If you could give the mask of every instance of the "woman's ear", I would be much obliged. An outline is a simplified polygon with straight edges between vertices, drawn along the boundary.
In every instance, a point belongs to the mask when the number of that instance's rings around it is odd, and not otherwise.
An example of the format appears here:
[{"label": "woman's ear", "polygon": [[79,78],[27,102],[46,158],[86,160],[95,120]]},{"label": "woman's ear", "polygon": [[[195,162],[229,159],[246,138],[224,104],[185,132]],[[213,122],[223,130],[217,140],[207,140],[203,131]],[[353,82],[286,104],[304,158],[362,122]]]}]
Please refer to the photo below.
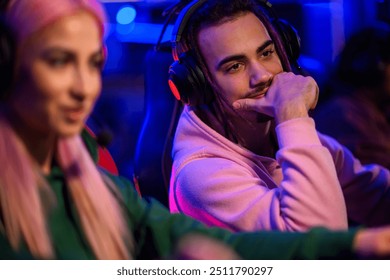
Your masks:
[{"label": "woman's ear", "polygon": [[102,69],[104,68],[107,60],[108,54],[108,50],[106,45],[104,44],[102,47],[102,52],[103,62]]}]

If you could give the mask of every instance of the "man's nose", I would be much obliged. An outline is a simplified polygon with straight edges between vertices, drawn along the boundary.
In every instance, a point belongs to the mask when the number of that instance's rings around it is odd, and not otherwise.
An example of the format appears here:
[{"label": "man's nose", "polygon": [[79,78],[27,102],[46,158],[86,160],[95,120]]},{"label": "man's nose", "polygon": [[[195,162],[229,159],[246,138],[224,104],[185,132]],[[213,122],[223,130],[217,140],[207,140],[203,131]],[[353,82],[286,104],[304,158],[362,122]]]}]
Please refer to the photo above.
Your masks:
[{"label": "man's nose", "polygon": [[255,87],[261,84],[268,82],[272,77],[272,73],[267,70],[261,63],[257,62],[250,65],[250,85],[251,87]]}]

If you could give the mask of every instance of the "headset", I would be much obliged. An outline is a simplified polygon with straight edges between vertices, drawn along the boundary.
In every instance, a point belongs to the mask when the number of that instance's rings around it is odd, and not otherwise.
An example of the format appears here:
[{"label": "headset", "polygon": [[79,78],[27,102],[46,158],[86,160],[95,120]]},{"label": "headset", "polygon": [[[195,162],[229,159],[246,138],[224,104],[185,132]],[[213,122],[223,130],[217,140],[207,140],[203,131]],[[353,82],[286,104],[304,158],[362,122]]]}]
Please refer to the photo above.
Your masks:
[{"label": "headset", "polygon": [[[174,96],[179,100],[186,104],[195,106],[204,104],[208,104],[213,101],[214,97],[211,93],[213,91],[196,58],[192,50],[190,50],[179,55],[178,48],[180,45],[183,33],[191,17],[199,7],[203,5],[208,0],[196,0],[191,2],[181,10],[178,16],[173,29],[171,42],[172,46],[172,53],[174,60],[169,69],[169,77],[168,84]],[[256,0],[257,3],[267,11],[271,17],[271,21],[273,26],[280,37],[287,54],[289,60],[292,65],[298,69],[300,69],[297,61],[300,54],[300,38],[295,28],[286,21],[277,17],[270,2],[266,0]]]},{"label": "headset", "polygon": [[15,42],[13,34],[8,26],[5,21],[4,16],[4,11],[8,1],[0,1],[0,54],[0,100],[5,99],[7,93],[11,86],[13,81],[14,64],[16,54],[15,53]]}]

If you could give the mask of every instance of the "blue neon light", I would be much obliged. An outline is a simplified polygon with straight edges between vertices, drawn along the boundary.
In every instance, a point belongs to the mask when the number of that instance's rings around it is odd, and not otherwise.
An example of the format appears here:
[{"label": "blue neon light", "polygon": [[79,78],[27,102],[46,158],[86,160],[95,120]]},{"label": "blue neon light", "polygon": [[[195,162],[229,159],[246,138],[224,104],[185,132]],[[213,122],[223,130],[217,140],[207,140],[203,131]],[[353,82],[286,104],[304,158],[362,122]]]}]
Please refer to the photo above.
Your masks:
[{"label": "blue neon light", "polygon": [[119,24],[126,25],[132,23],[136,17],[137,13],[135,8],[131,6],[125,6],[118,10],[116,17],[116,19]]}]

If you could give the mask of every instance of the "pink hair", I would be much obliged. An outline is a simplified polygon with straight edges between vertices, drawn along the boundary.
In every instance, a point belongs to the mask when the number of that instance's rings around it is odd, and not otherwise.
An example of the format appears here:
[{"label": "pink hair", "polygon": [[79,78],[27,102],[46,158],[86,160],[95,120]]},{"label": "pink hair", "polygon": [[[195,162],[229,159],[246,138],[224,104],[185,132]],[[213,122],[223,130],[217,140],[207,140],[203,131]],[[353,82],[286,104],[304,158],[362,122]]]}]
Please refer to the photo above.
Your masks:
[{"label": "pink hair", "polygon": [[[50,210],[45,199],[49,197],[54,197],[49,187],[40,173],[39,168],[5,117],[0,115],[0,161],[4,163],[0,167],[0,207],[4,220],[4,228],[0,227],[6,234],[12,247],[16,250],[23,238],[33,256],[40,258],[55,258],[46,221],[46,212]],[[57,159],[64,173],[68,187],[79,216],[84,233],[96,257],[100,259],[127,259],[131,257],[133,241],[119,204],[113,193],[116,192],[113,182],[99,172],[82,141],[81,136],[77,136],[59,139],[56,154]],[[105,16],[103,8],[97,0],[12,0],[6,14],[7,21],[16,32],[17,42],[20,45],[42,29],[56,20],[81,10],[86,10],[95,16],[103,32]]]},{"label": "pink hair", "polygon": [[[8,164],[0,165],[0,206],[4,219],[4,230],[0,227],[6,234],[12,247],[17,250],[21,239],[23,237],[32,255],[41,258],[51,258],[55,257],[45,220],[46,214],[55,201],[52,192],[40,173],[39,168],[29,154],[25,147],[4,116],[0,116],[0,161]],[[66,179],[72,197],[77,209],[84,232],[97,258],[102,259],[130,259],[129,250],[132,250],[132,240],[130,236],[119,205],[112,193],[116,193],[115,187],[111,181],[105,182],[87,151],[79,135],[73,137],[60,139],[58,145],[57,157]],[[111,191],[106,184],[111,184]]]},{"label": "pink hair", "polygon": [[3,116],[0,116],[0,160],[4,163],[0,167],[0,208],[3,216],[4,224],[3,230],[7,236],[13,249],[18,249],[22,235],[32,254],[41,258],[49,258],[53,256],[53,251],[44,218],[44,208],[41,202],[40,194],[42,190],[48,190],[40,178],[38,168],[34,163],[28,154],[21,140],[17,137],[15,133]]},{"label": "pink hair", "polygon": [[[101,259],[129,259],[128,245],[124,240],[129,240],[128,231],[121,210],[117,201],[104,182],[102,176],[97,169],[95,164],[86,149],[82,141],[81,137],[78,135],[74,137],[60,139],[58,146],[58,160],[65,174],[66,180],[73,199],[78,210],[83,228],[91,246],[94,250],[96,256]],[[111,186],[111,191],[115,192],[115,186]]]},{"label": "pink hair", "polygon": [[106,21],[106,17],[104,9],[97,0],[10,0],[6,14],[6,20],[8,24],[13,30],[15,33],[18,44],[20,44],[30,37],[36,32],[52,23],[58,19],[81,10],[86,10],[96,17],[101,29],[103,35],[104,31],[104,24]]}]

